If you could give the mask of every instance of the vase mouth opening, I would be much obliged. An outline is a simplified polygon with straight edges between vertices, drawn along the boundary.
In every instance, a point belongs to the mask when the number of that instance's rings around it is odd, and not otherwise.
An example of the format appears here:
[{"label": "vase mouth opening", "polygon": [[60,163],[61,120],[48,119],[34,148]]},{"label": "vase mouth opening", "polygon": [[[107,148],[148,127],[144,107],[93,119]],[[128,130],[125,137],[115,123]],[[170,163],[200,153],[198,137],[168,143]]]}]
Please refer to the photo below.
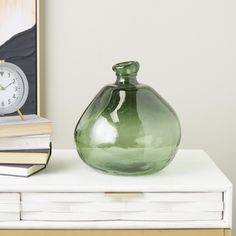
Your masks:
[{"label": "vase mouth opening", "polygon": [[114,72],[115,70],[116,75],[118,76],[122,76],[137,75],[137,73],[139,70],[139,62],[135,61],[124,61],[126,62],[122,62],[115,64],[112,68]]}]

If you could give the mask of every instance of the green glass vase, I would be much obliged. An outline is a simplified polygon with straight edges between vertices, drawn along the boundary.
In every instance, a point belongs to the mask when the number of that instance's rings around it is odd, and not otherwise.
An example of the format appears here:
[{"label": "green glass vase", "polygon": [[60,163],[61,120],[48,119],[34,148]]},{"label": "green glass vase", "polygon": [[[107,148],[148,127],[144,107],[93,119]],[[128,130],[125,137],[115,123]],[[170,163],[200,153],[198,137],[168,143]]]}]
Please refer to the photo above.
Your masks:
[{"label": "green glass vase", "polygon": [[115,71],[117,78],[115,83],[103,87],[86,109],[75,128],[74,137],[78,153],[82,160],[90,166],[96,169],[110,174],[119,175],[142,175],[154,173],[166,167],[174,157],[180,142],[181,134],[180,124],[176,114],[172,108],[167,103],[154,89],[137,81],[136,76],[139,69],[139,63],[134,61],[129,61],[116,64],[111,68]]}]

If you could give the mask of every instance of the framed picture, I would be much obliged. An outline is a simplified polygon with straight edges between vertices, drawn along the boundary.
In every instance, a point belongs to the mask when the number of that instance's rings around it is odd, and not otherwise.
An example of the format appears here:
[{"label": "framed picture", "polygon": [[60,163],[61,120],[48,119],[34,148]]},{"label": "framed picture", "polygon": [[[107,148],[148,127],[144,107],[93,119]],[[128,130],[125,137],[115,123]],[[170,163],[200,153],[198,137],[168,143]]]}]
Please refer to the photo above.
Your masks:
[{"label": "framed picture", "polygon": [[24,105],[21,109],[22,114],[39,114],[40,110],[39,101],[40,101],[39,96],[40,93],[39,88],[40,83],[39,72],[39,4],[39,0],[0,0],[0,59],[14,64],[21,68],[25,74],[29,84],[29,95]]}]

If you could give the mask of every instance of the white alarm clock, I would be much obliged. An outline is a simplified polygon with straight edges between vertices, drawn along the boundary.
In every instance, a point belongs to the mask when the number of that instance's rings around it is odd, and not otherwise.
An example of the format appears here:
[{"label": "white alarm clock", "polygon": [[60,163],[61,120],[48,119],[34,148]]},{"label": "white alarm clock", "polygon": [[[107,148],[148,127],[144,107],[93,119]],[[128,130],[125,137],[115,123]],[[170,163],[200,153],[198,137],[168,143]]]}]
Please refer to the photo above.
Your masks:
[{"label": "white alarm clock", "polygon": [[0,115],[8,114],[13,113],[17,111],[19,112],[20,108],[24,105],[27,99],[29,92],[29,87],[27,79],[25,74],[20,67],[12,63],[1,60],[0,63]]}]

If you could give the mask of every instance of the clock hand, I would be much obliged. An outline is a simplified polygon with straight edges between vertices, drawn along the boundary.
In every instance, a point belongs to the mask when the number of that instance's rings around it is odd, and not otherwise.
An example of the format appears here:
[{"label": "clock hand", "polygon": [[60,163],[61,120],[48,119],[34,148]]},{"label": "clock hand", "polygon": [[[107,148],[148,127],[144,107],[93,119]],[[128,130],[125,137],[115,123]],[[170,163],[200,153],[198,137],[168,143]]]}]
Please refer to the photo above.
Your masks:
[{"label": "clock hand", "polygon": [[5,87],[2,88],[5,89],[10,86],[10,85],[14,83],[15,82],[12,82]]},{"label": "clock hand", "polygon": [[5,89],[1,84],[0,86],[0,90],[5,90]]}]

